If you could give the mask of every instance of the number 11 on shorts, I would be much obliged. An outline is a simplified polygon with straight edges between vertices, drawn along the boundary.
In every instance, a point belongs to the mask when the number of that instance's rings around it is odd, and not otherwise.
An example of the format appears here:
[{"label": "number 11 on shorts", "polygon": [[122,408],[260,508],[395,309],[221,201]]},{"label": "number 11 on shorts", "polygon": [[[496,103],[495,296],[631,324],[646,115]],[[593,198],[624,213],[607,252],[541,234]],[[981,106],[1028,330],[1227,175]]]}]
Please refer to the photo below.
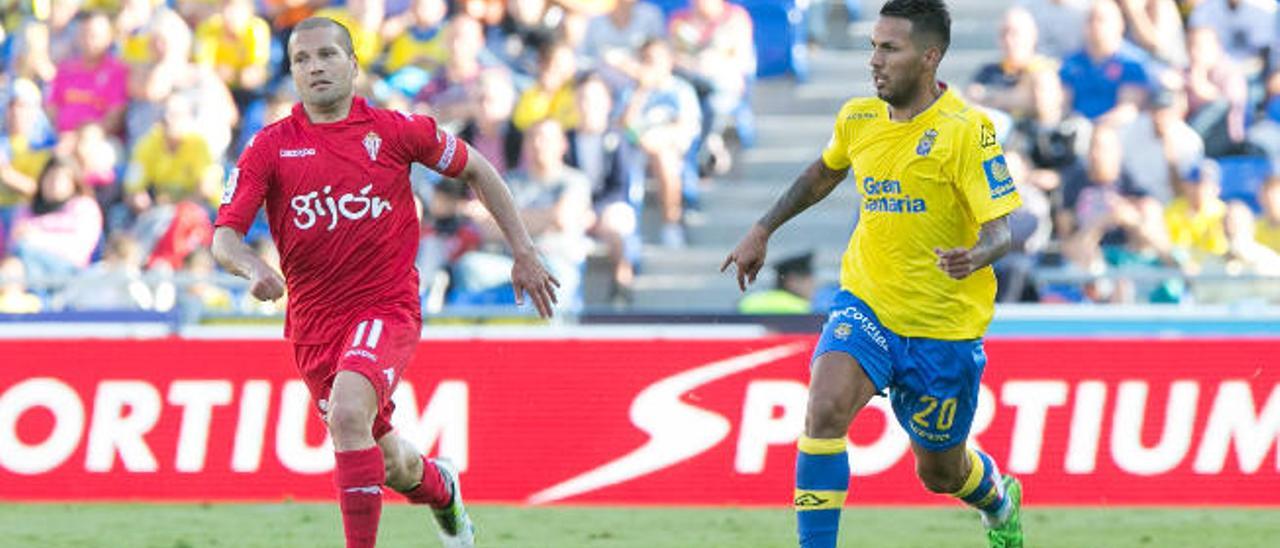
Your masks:
[{"label": "number 11 on shorts", "polygon": [[369,349],[375,349],[381,336],[384,322],[380,319],[362,321],[358,325],[351,347],[360,347],[362,344]]}]

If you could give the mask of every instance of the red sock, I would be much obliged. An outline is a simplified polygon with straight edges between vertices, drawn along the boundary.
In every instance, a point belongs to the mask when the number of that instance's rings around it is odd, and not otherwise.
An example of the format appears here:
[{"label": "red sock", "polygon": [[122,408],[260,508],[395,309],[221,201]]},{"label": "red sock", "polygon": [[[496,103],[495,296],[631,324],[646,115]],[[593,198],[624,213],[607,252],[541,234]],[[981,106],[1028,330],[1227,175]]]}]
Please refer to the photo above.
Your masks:
[{"label": "red sock", "polygon": [[382,453],[376,445],[367,449],[354,451],[339,451],[335,453],[336,461],[335,479],[339,490],[340,507],[342,512],[347,548],[371,548],[375,546],[382,502],[381,486],[385,480],[385,471]]},{"label": "red sock", "polygon": [[401,493],[413,504],[426,504],[438,509],[449,504],[452,498],[449,488],[440,472],[432,460],[423,456],[423,472],[420,484],[407,492]]}]

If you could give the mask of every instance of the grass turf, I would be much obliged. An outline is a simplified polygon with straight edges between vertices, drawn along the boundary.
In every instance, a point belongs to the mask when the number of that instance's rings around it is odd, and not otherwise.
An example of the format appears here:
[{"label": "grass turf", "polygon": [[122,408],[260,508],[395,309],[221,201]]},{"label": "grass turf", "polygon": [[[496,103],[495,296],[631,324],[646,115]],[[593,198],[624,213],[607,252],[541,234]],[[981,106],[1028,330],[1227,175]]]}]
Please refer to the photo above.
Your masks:
[{"label": "grass turf", "polygon": [[[335,504],[0,504],[0,546],[25,548],[84,547],[194,548],[203,547],[341,547],[340,519]],[[636,547],[721,547],[734,548],[794,546],[792,514],[787,509],[619,508],[481,506],[472,508],[480,546],[512,548]],[[1280,509],[1051,508],[1031,507],[1023,515],[1029,548],[1165,548],[1169,547],[1222,548],[1271,547],[1280,536]],[[986,546],[977,515],[962,508],[856,508],[847,508],[843,516],[841,545],[883,548],[957,548]],[[425,509],[396,504],[384,506],[379,546],[438,546],[434,525]]]}]

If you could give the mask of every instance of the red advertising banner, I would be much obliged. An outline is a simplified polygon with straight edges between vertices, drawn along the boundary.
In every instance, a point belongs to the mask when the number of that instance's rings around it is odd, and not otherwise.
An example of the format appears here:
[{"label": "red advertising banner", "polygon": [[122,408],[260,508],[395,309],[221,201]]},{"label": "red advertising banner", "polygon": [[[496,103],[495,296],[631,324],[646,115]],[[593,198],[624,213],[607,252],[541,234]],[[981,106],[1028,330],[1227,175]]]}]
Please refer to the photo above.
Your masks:
[{"label": "red advertising banner", "polygon": [[[791,497],[795,441],[802,429],[812,337],[776,337],[736,340],[425,340],[396,393],[398,431],[432,453],[448,455],[460,465],[469,500],[521,503],[713,504],[786,505]],[[0,341],[0,500],[228,500],[331,499],[332,452],[284,341],[137,340]],[[974,440],[1023,481],[1031,501],[1058,504],[1280,504],[1280,340],[995,340],[986,344],[990,359],[973,428]],[[926,493],[915,478],[907,439],[892,419],[885,399],[876,397],[850,430],[851,504],[949,504],[948,499]]]}]

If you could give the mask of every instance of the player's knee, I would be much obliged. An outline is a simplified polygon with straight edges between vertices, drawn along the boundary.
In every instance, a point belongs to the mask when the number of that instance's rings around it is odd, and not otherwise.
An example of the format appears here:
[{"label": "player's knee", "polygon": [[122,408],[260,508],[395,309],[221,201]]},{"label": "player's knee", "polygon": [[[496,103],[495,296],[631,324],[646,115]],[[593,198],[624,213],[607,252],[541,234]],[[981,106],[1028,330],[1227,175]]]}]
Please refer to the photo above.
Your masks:
[{"label": "player's knee", "polygon": [[850,403],[844,401],[838,397],[830,397],[814,393],[809,404],[807,422],[810,437],[831,438],[844,436],[848,429],[848,420]]},{"label": "player's knee", "polygon": [[925,465],[918,462],[916,471],[919,478],[926,489],[934,493],[943,494],[949,494],[954,493],[962,487],[965,479],[958,470],[953,470],[952,467],[932,466]]},{"label": "player's knee", "polygon": [[374,414],[369,409],[364,409],[360,406],[337,401],[332,404],[328,414],[328,423],[330,431],[333,436],[347,438],[352,436],[371,435],[373,418]]}]

